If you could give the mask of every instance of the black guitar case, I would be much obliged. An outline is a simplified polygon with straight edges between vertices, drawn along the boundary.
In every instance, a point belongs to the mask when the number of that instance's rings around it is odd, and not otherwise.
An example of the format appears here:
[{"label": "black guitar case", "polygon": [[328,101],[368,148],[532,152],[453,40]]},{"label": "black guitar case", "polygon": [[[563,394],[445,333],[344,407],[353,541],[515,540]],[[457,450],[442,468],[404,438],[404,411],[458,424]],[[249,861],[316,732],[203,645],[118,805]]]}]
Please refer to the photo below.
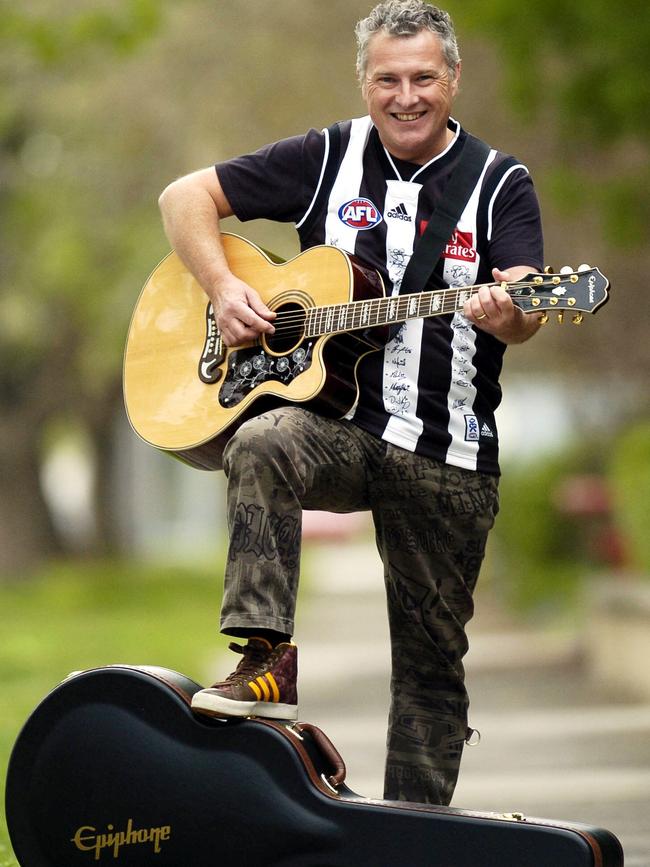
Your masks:
[{"label": "black guitar case", "polygon": [[28,719],[13,748],[6,783],[6,817],[12,844],[21,867],[72,867],[97,864],[174,867],[446,867],[622,867],[623,855],[619,841],[609,832],[595,827],[554,823],[527,817],[364,799],[345,786],[345,764],[325,735],[315,726],[254,719],[220,721],[192,715],[189,700],[200,685],[171,670],[146,667],[112,666],[73,674],[49,694]]}]

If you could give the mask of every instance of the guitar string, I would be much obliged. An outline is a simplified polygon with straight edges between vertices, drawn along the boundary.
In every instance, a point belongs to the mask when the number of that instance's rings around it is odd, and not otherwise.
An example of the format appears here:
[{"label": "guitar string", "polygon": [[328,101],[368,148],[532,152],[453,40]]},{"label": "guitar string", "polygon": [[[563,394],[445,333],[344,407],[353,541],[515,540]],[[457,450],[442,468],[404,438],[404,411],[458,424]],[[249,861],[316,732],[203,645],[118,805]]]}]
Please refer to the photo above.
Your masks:
[{"label": "guitar string", "polygon": [[[294,310],[288,311],[278,311],[276,321],[281,316],[285,321],[293,318],[297,321],[303,318],[307,314],[313,314],[317,311],[324,315],[327,311],[332,311],[339,307],[369,304],[379,306],[388,306],[395,303],[399,306],[403,306],[414,298],[422,299],[427,296],[432,298],[441,297],[443,305],[451,300],[457,304],[459,292],[471,292],[475,294],[481,286],[495,286],[499,284],[490,284],[482,284],[473,286],[442,290],[435,290],[431,292],[416,293],[400,296],[380,296],[373,298],[345,301],[328,305],[316,305],[312,307],[302,308],[298,311]],[[519,283],[521,284],[512,283],[507,285],[519,288],[532,284]],[[455,299],[446,296],[455,295]]]},{"label": "guitar string", "polygon": [[[429,296],[432,302],[434,298],[442,298],[442,308],[435,312],[441,315],[447,314],[459,310],[458,303],[459,293],[466,293],[477,294],[478,290],[484,286],[496,287],[502,284],[493,282],[465,287],[452,288],[420,293],[363,299],[301,309],[288,311],[279,311],[274,322],[276,335],[281,334],[299,333],[305,324],[308,316],[314,319],[327,317],[330,310],[333,315],[337,308],[348,306],[352,308],[356,305],[360,307],[367,304],[373,305],[379,308],[375,311],[378,315],[383,307],[387,307],[396,303],[398,308],[406,308],[413,298],[421,299],[425,296]],[[543,288],[542,284],[523,281],[508,283],[508,288]],[[387,325],[396,320],[386,320],[374,325]],[[405,318],[423,318],[414,315]],[[361,323],[360,328],[369,323]]]}]

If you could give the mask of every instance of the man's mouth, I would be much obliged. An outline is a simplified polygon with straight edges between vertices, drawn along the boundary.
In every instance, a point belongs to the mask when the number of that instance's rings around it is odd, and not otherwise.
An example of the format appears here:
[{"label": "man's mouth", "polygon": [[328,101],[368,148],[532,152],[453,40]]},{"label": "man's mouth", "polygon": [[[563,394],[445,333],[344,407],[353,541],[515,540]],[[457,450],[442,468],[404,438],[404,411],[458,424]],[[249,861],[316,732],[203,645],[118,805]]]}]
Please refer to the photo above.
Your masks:
[{"label": "man's mouth", "polygon": [[413,122],[417,120],[425,114],[423,110],[422,112],[412,113],[393,113],[393,117],[402,122]]}]

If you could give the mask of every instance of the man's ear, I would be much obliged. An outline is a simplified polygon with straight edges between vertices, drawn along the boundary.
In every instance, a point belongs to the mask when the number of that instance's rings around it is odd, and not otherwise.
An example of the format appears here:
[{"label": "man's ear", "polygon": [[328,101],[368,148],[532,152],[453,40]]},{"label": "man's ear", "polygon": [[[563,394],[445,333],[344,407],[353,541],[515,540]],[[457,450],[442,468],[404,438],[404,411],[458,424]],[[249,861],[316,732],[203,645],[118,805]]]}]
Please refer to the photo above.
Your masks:
[{"label": "man's ear", "polygon": [[461,71],[462,65],[462,61],[459,60],[455,72],[455,77],[452,83],[453,93],[454,98],[457,94],[460,86]]}]

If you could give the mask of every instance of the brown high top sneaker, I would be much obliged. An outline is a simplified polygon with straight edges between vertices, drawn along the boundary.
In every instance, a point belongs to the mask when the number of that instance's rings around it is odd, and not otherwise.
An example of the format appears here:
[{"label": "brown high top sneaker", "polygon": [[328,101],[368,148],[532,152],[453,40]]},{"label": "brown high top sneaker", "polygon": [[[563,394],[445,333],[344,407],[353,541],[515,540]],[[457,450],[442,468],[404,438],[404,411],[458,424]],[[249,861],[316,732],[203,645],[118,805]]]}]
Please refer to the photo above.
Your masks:
[{"label": "brown high top sneaker", "polygon": [[222,682],[215,683],[212,687],[198,691],[192,698],[192,709],[200,713],[220,717],[241,717],[256,716],[279,719],[297,719],[297,647],[292,643],[280,643],[275,648],[264,638],[252,637],[244,647],[233,642],[228,647],[243,656],[235,671]]}]

